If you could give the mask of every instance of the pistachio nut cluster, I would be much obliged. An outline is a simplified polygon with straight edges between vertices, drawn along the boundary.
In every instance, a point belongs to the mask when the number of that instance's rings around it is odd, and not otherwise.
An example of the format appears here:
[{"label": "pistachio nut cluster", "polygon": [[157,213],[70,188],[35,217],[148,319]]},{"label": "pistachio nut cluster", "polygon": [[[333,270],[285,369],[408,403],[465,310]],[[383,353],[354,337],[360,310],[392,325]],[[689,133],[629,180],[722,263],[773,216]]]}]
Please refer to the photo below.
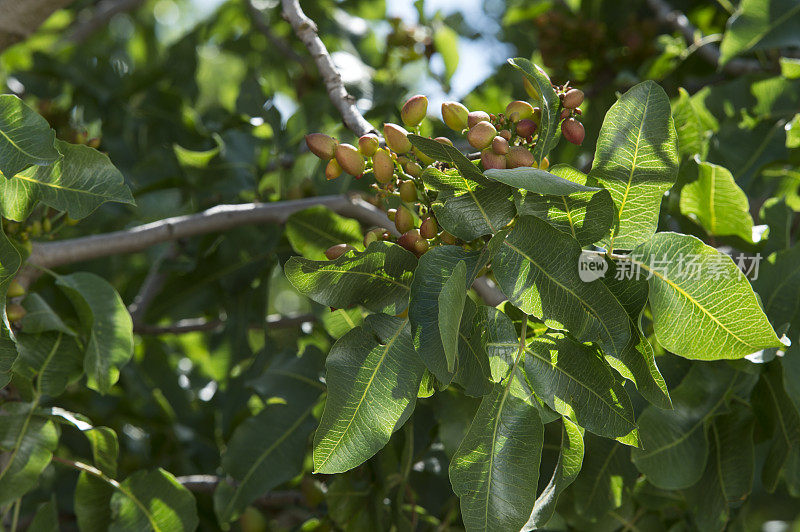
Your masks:
[{"label": "pistachio nut cluster", "polygon": [[[362,136],[354,144],[344,143],[326,134],[314,133],[305,136],[309,150],[326,163],[325,174],[328,180],[335,179],[345,172],[359,179],[365,176],[375,178],[371,186],[377,193],[377,203],[384,208],[400,236],[396,238],[398,244],[420,257],[432,246],[444,244],[465,244],[440,228],[432,208],[435,193],[427,189],[421,176],[427,168],[448,169],[448,161],[439,161],[419,150],[409,138],[410,133],[417,134],[428,113],[428,99],[423,95],[414,95],[406,101],[400,111],[400,123],[385,123],[382,128],[383,140],[373,132]],[[525,100],[515,100],[508,103],[503,112],[495,114],[480,110],[471,111],[459,102],[451,101],[441,104],[442,120],[447,127],[462,138],[456,139],[440,136],[432,140],[462,149],[480,170],[528,167],[546,169],[551,165],[546,156],[537,161],[533,153],[542,119],[542,109]],[[567,84],[553,87],[560,100],[560,119],[561,132],[566,140],[579,146],[583,141],[586,132],[579,120],[585,93]],[[365,247],[376,240],[396,240],[386,228],[376,228],[367,232],[364,238]],[[326,256],[333,261],[353,248],[345,243],[327,249]],[[527,78],[523,78],[524,88],[532,101],[539,103],[539,91]]]}]

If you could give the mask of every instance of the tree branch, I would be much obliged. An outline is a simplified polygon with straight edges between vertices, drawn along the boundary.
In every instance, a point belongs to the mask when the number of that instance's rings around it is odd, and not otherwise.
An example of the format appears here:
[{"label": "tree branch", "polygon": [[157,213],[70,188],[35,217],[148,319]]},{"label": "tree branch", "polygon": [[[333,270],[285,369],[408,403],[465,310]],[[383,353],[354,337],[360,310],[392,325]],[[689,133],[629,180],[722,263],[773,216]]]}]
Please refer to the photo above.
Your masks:
[{"label": "tree branch", "polygon": [[357,196],[336,195],[262,204],[221,205],[196,214],[174,217],[125,230],[79,238],[34,244],[29,260],[30,264],[41,267],[50,268],[105,257],[141,251],[156,244],[209,233],[225,231],[245,225],[261,223],[284,223],[290,214],[315,205],[325,205],[341,215],[358,220],[367,225],[384,227],[397,234],[385,213]]},{"label": "tree branch", "polygon": [[26,39],[31,35],[56,11],[70,4],[74,0],[0,0],[0,52],[13,45]]},{"label": "tree branch", "polygon": [[330,99],[339,111],[346,126],[359,137],[370,132],[380,136],[373,126],[367,121],[356,107],[354,97],[348,93],[332,59],[325,46],[318,35],[316,24],[303,13],[298,0],[282,0],[283,10],[283,16],[291,25],[295,33],[309,51],[323,79]]},{"label": "tree branch", "polygon": [[[699,29],[694,26],[682,12],[675,10],[664,0],[647,0],[649,5],[660,21],[671,26],[682,34],[687,42],[696,48],[696,53],[710,63],[718,68],[721,54],[718,47],[705,39]],[[758,61],[738,59],[734,59],[723,65],[722,70],[730,74],[740,75],[755,72],[761,72],[766,69]]]}]

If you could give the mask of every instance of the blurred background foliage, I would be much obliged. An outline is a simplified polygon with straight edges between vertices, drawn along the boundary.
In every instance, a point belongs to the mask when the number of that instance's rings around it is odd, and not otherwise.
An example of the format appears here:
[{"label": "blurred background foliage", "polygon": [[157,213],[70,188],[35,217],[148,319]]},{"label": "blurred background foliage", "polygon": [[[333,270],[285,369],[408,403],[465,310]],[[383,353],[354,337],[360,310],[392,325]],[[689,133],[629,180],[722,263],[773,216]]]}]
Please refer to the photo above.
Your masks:
[{"label": "blurred background foliage", "polygon": [[[274,201],[368,189],[368,184],[346,176],[326,182],[322,165],[301,142],[307,132],[321,131],[352,143],[356,137],[344,128],[310,57],[282,18],[278,0],[141,0],[95,27],[96,1],[80,0],[50,18],[34,36],[0,55],[0,83],[42,112],[63,140],[96,143],[124,174],[139,207],[107,205],[77,227],[61,227],[58,238],[110,231],[227,203]],[[645,79],[657,80],[677,104],[693,106],[700,119],[696,134],[709,141],[707,159],[728,168],[748,195],[757,225],[770,222],[759,214],[765,202],[779,223],[794,229],[794,212],[800,209],[800,75],[797,64],[764,50],[749,56],[764,68],[750,73],[731,72],[710,63],[643,0],[306,0],[303,4],[366,117],[375,125],[397,120],[399,107],[410,94],[425,93],[431,101],[426,134],[447,135],[438,110],[442,100],[462,100],[471,110],[502,111],[509,100],[525,97],[519,74],[506,64],[507,57],[524,56],[546,67],[554,83],[570,82],[587,93],[583,121],[588,135],[580,148],[562,141],[550,159],[589,168],[602,118],[619,93]],[[216,473],[225,444],[242,421],[262,410],[270,399],[253,392],[252,383],[276,352],[326,351],[339,334],[341,315],[315,305],[291,289],[280,266],[293,253],[281,227],[260,225],[160,246],[143,253],[79,265],[115,283],[126,302],[132,301],[154,261],[167,275],[165,285],[142,320],[152,326],[202,318],[216,327],[187,335],[138,335],[135,360],[123,369],[120,384],[105,398],[79,386],[70,387],[61,404],[117,431],[120,438],[121,476],[143,468],[163,467],[176,475]],[[389,445],[366,465],[336,478],[311,475],[310,446],[303,470],[277,492],[297,494],[288,504],[250,508],[235,526],[245,530],[366,530],[393,529],[459,530],[458,503],[447,480],[447,463],[478,403],[448,392],[420,402],[408,428],[396,433]],[[618,476],[627,488],[593,524],[566,512],[552,524],[559,530],[569,526],[590,530],[692,530],[683,497],[634,482],[635,470]],[[775,495],[756,490],[734,516],[732,528],[757,531],[768,520],[784,531],[800,512],[796,502],[782,486]],[[712,42],[719,39],[735,6],[728,1],[673,0],[673,4]],[[60,511],[69,515],[74,474],[50,468],[23,515],[55,490]],[[663,226],[705,236],[670,200],[664,202]],[[198,493],[202,530],[218,530],[210,493]],[[685,362],[672,356],[660,364],[672,390],[688,369]],[[729,237],[711,241],[753,252],[761,245]],[[79,435],[65,432],[63,439],[81,457],[89,452]],[[69,306],[46,279],[35,288],[50,300]],[[270,325],[278,316],[306,316],[285,329]],[[694,173],[691,150],[686,150],[682,167],[684,179]],[[548,433],[551,451],[561,436]],[[569,491],[561,505],[574,504]]]}]

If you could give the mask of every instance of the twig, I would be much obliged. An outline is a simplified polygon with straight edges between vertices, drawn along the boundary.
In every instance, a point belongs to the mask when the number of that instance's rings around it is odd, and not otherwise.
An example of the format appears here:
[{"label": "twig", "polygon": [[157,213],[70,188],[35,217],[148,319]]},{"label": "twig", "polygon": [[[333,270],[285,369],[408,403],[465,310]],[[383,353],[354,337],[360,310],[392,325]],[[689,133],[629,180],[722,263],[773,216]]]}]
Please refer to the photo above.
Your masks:
[{"label": "twig", "polygon": [[102,0],[97,6],[89,17],[79,17],[69,30],[66,35],[62,40],[71,42],[76,44],[80,44],[84,42],[95,33],[105,27],[108,22],[117,14],[134,10],[144,4],[144,0]]},{"label": "twig", "polygon": [[363,116],[355,105],[355,98],[348,93],[329,53],[318,35],[316,24],[303,13],[298,0],[282,0],[283,16],[292,26],[295,33],[309,51],[322,77],[331,101],[337,108],[342,116],[345,125],[358,136],[370,133],[379,134]]},{"label": "twig", "polygon": [[176,258],[178,250],[177,246],[172,245],[167,249],[153,261],[138,293],[133,302],[128,306],[128,310],[131,316],[135,329],[141,323],[147,310],[152,302],[161,290],[166,280],[166,275],[159,269],[166,258]]},{"label": "twig", "polygon": [[270,43],[283,55],[299,64],[306,70],[306,59],[299,54],[283,39],[275,35],[264,19],[263,13],[254,5],[252,0],[246,0],[247,7],[251,17],[255,29],[265,36]]},{"label": "twig", "polygon": [[[204,332],[217,330],[223,326],[225,322],[221,319],[216,319],[210,320],[203,318],[181,320],[171,325],[160,326],[141,324],[134,324],[134,332],[141,335],[182,334],[194,332]],[[305,323],[313,322],[317,321],[317,317],[312,314],[304,314],[300,315],[292,316],[271,315],[267,317],[266,323],[266,327],[271,329],[290,328],[298,327]],[[264,324],[253,323],[250,327],[263,330]]]},{"label": "twig", "polygon": [[[695,27],[682,12],[675,10],[664,0],[647,0],[649,5],[659,20],[671,26],[682,34],[687,42],[695,49],[697,54],[713,65],[719,68],[720,56],[720,50]],[[737,75],[768,70],[757,61],[738,59],[734,59],[725,64],[722,68],[726,73]]]},{"label": "twig", "polygon": [[359,220],[366,225],[385,227],[394,230],[385,213],[357,196],[336,195],[261,204],[221,205],[196,214],[175,217],[120,231],[72,239],[34,244],[28,263],[36,266],[50,268],[98,258],[137,252],[157,244],[203,234],[226,231],[240,226],[259,223],[284,223],[290,214],[315,205],[325,205],[341,215]]},{"label": "twig", "polygon": [[[283,491],[268,493],[260,497],[253,502],[254,505],[263,508],[281,508],[293,505],[302,505],[306,504],[306,500],[301,491]],[[209,494],[213,493],[217,486],[221,481],[220,477],[213,475],[190,475],[175,478],[179,483],[190,491],[197,493],[204,493]]]}]

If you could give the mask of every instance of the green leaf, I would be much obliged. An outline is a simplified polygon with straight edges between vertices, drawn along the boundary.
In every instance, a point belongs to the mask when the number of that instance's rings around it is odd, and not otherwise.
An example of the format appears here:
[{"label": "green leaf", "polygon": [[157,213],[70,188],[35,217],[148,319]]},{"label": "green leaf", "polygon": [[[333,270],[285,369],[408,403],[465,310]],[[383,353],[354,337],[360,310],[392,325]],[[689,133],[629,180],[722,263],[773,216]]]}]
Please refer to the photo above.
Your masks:
[{"label": "green leaf", "polygon": [[[106,531],[112,519],[110,503],[116,489],[110,483],[96,476],[81,472],[76,485],[74,497],[74,508],[80,530],[86,532],[99,532]],[[119,452],[119,446],[116,434],[112,429],[105,427],[95,427],[91,429],[83,431],[92,448],[94,466],[106,476],[112,478],[117,475],[117,460]]]},{"label": "green leaf", "polygon": [[349,331],[357,326],[362,324],[364,319],[364,314],[361,308],[358,307],[350,309],[339,309],[324,313],[322,317],[322,323],[327,333],[335,339],[339,338]]},{"label": "green leaf", "polygon": [[724,65],[734,57],[750,51],[785,47],[800,46],[800,4],[792,0],[742,0],[736,12],[728,21],[726,30],[720,48],[720,66]]},{"label": "green leaf", "polygon": [[666,383],[657,366],[654,349],[643,332],[641,324],[642,313],[648,298],[648,283],[642,279],[616,279],[616,277],[606,276],[603,281],[626,312],[630,320],[631,342],[619,353],[604,351],[603,354],[607,362],[626,379],[633,382],[640,394],[653,404],[660,408],[671,409],[672,405]]},{"label": "green leaf", "polygon": [[746,498],[752,487],[755,463],[753,437],[754,418],[749,406],[735,403],[730,413],[723,414],[716,418],[710,429],[711,444],[708,459],[708,465],[699,482],[684,492],[699,531],[723,531],[730,518],[729,505],[736,505]]},{"label": "green leaf", "polygon": [[481,397],[489,393],[492,388],[491,371],[488,358],[483,343],[485,330],[487,325],[484,307],[478,308],[470,298],[466,298],[459,331],[457,370],[453,380],[462,386],[466,395],[477,397]]},{"label": "green leaf", "polygon": [[371,315],[365,320],[365,324],[352,330],[336,342],[326,360],[328,393],[325,409],[314,439],[314,462],[316,473],[337,473],[346,471],[361,464],[386,445],[393,432],[403,425],[413,411],[425,367],[414,350],[408,320],[382,315]]},{"label": "green leaf", "polygon": [[276,356],[262,375],[247,383],[260,394],[265,401],[278,397],[288,404],[313,403],[326,388],[322,382],[321,374],[324,367],[325,355],[317,348],[309,345],[299,356],[293,349],[285,351]]},{"label": "green leaf", "polygon": [[32,521],[27,529],[30,532],[57,532],[59,528],[57,505],[54,497],[52,500],[40,505],[37,510]]},{"label": "green leaf", "polygon": [[23,331],[27,334],[34,334],[52,331],[60,332],[72,336],[77,336],[76,332],[64,323],[62,319],[38,293],[28,293],[22,304],[27,312],[21,323]]},{"label": "green leaf", "polygon": [[20,497],[35,487],[41,474],[50,462],[58,441],[58,435],[54,422],[35,415],[36,404],[17,403],[4,406],[5,411],[0,413],[0,451],[6,451],[0,470],[0,507]]},{"label": "green leaf", "polygon": [[[222,469],[233,478],[234,482],[220,482],[214,494],[214,506],[219,522],[224,525],[238,518],[255,499],[302,472],[309,437],[316,424],[312,414],[317,401],[304,399],[296,402],[290,401],[285,404],[269,404],[257,415],[249,418],[236,429],[222,457]],[[316,396],[321,395],[321,390],[317,390]]]},{"label": "green leaf", "polygon": [[536,493],[544,434],[542,422],[535,408],[509,393],[512,378],[504,385],[496,384],[492,392],[483,398],[474,419],[450,464],[449,474],[453,489],[460,499],[463,522],[467,531],[519,530],[527,521],[536,501]]},{"label": "green leaf", "polygon": [[708,453],[708,442],[706,436],[706,425],[724,404],[738,377],[736,372],[723,364],[711,365],[694,365],[683,381],[672,393],[673,410],[663,410],[654,406],[648,406],[639,417],[638,424],[642,447],[632,451],[632,459],[638,470],[647,476],[649,482],[658,487],[669,490],[686,488],[696,483],[705,470]]},{"label": "green leaf", "polygon": [[783,385],[783,370],[779,361],[768,364],[766,370],[753,391],[753,404],[759,416],[760,423],[765,426],[765,432],[772,437],[762,471],[762,482],[765,489],[771,494],[776,490],[781,474],[792,454],[797,452],[800,447],[800,412],[786,391]]},{"label": "green leaf", "polygon": [[[524,191],[515,192],[516,211],[521,215],[534,215],[546,221],[558,229],[572,236],[583,246],[592,244],[602,239],[608,232],[613,222],[615,209],[609,193],[604,189],[595,189],[594,191],[573,193],[569,195],[557,196],[550,196]],[[587,182],[587,175],[567,165],[557,165],[549,169],[553,174],[564,179],[582,186]],[[585,187],[591,189],[595,187]]]},{"label": "green leaf", "polygon": [[[645,243],[637,247],[630,256],[634,263],[649,275],[649,298],[653,314],[655,334],[658,341],[664,348],[682,357],[701,360],[738,359],[761,350],[782,345],[767,319],[749,283],[730,257],[706,245],[696,237],[673,233],[659,233]],[[691,270],[682,263],[690,261],[697,262],[699,270]],[[687,329],[695,334],[686,334]]]},{"label": "green leaf", "polygon": [[466,298],[466,265],[465,261],[459,261],[452,271],[450,276],[445,279],[438,297],[438,321],[448,372],[455,372],[458,350],[460,322]]},{"label": "green leaf", "polygon": [[83,374],[83,353],[74,338],[59,332],[48,332],[36,335],[22,334],[18,336],[17,341],[19,356],[14,365],[13,371],[31,381],[36,380],[36,390],[44,396],[55,397],[63,393],[68,383],[74,381]]},{"label": "green leaf", "polygon": [[664,90],[654,81],[645,81],[628,90],[607,112],[600,132],[592,168],[589,175],[609,191],[616,206],[617,218],[606,247],[610,249],[630,249],[650,238],[656,231],[662,197],[675,181],[678,168],[677,138],[671,115],[670,102]]},{"label": "green leaf", "polygon": [[296,289],[320,304],[340,308],[345,308],[360,304],[372,311],[398,314],[407,308],[411,280],[418,261],[413,254],[395,244],[380,241],[372,243],[364,252],[351,251],[332,261],[314,261],[294,256],[285,263],[285,275]]},{"label": "green leaf", "polygon": [[84,332],[88,337],[84,361],[88,387],[103,394],[107,393],[119,377],[119,368],[128,362],[133,353],[133,329],[131,317],[117,291],[104,279],[94,274],[82,272],[57,277],[56,284],[68,297],[77,311]]},{"label": "green leaf", "polygon": [[762,206],[759,213],[759,217],[762,222],[768,225],[769,229],[767,241],[762,250],[762,255],[769,256],[774,252],[789,249],[792,244],[792,228],[796,212],[788,206],[785,198],[769,198]]},{"label": "green leaf", "polygon": [[781,76],[787,79],[800,79],[800,58],[785,57],[781,57],[779,60],[781,71]]},{"label": "green leaf", "polygon": [[[2,322],[0,329],[4,327],[11,333],[13,330],[6,314],[6,295],[9,285],[14,278],[21,267],[23,259],[21,253],[7,237],[0,223],[0,317]],[[5,331],[0,330],[0,336],[5,335]],[[10,336],[13,338],[13,332]]]},{"label": "green leaf", "polygon": [[445,68],[445,79],[450,80],[458,67],[459,61],[458,33],[448,26],[442,24],[436,30],[433,37],[436,50],[442,57]]},{"label": "green leaf", "polygon": [[680,209],[682,214],[694,219],[711,235],[719,236],[730,235],[738,236],[746,242],[752,242],[752,231],[753,225],[748,198],[742,189],[736,184],[731,173],[725,167],[705,162],[697,162],[698,178],[683,187],[680,194]]},{"label": "green leaf", "polygon": [[778,327],[786,323],[794,323],[800,309],[800,245],[796,245],[790,248],[778,251],[761,264],[758,279],[752,281],[760,297],[764,310],[770,321]]},{"label": "green leaf", "polygon": [[358,221],[340,216],[324,206],[319,205],[290,214],[286,222],[286,236],[295,252],[310,260],[327,260],[324,252],[332,246],[343,243],[355,246],[361,245],[363,237],[360,225]]},{"label": "green leaf", "polygon": [[636,470],[630,462],[631,449],[612,440],[595,436],[590,433],[585,433],[585,452],[581,470],[571,489],[577,512],[588,519],[595,519],[603,516],[608,512],[622,506],[626,490],[637,476]]},{"label": "green leaf", "polygon": [[704,159],[708,152],[710,138],[719,127],[717,120],[709,111],[699,97],[693,97],[683,88],[679,88],[679,98],[674,103],[672,109],[677,136],[680,155],[686,157],[697,155]]},{"label": "green leaf", "polygon": [[140,471],[135,473],[122,482],[112,497],[111,502],[113,520],[108,530],[112,532],[133,532],[145,530],[153,530],[157,532],[188,531],[195,530],[199,522],[194,496],[176,480],[173,475],[162,469],[151,471]]},{"label": "green leaf", "polygon": [[524,364],[526,377],[532,388],[545,403],[557,412],[568,417],[577,424],[597,434],[611,438],[624,438],[633,432],[630,441],[635,441],[635,425],[633,409],[629,397],[621,384],[617,382],[607,363],[599,357],[595,349],[578,343],[560,333],[548,333],[531,340],[526,346]]},{"label": "green leaf", "polygon": [[[411,285],[411,295],[409,309],[409,318],[414,346],[425,365],[441,383],[449,384],[457,370],[454,357],[456,353],[452,351],[448,354],[446,349],[457,349],[458,335],[458,325],[463,310],[466,293],[480,270],[486,265],[491,256],[493,247],[489,246],[480,251],[466,251],[458,246],[438,246],[430,250],[421,257]],[[460,286],[456,286],[452,279],[461,262],[464,262],[464,275],[458,279]],[[456,322],[442,329],[441,317]],[[451,344],[445,348],[445,341]]]},{"label": "green leaf", "polygon": [[600,188],[587,186],[576,181],[571,180],[541,169],[524,167],[509,169],[491,169],[484,172],[485,176],[517,189],[521,189],[538,194],[546,195],[567,196],[571,194],[582,192],[598,192]]},{"label": "green leaf", "polygon": [[11,380],[11,369],[18,356],[17,348],[15,343],[8,334],[8,332],[4,326],[0,326],[0,389],[4,388]]},{"label": "green leaf", "polygon": [[762,168],[774,162],[788,157],[788,151],[786,147],[786,133],[783,123],[766,120],[758,123],[751,128],[742,127],[737,121],[729,121],[723,124],[713,139],[709,152],[708,160],[730,168],[735,181],[746,190],[759,174]]},{"label": "green leaf", "polygon": [[544,527],[554,514],[559,495],[576,479],[581,469],[584,457],[584,430],[567,418],[563,418],[562,431],[562,440],[559,457],[553,474],[549,482],[537,499],[530,518],[522,530],[526,532]]},{"label": "green leaf", "polygon": [[559,130],[560,101],[554,90],[548,77],[541,68],[524,58],[515,58],[507,60],[511,65],[523,73],[540,95],[538,105],[541,110],[541,119],[538,130],[538,137],[532,153],[539,164],[558,143],[560,137]]},{"label": "green leaf", "polygon": [[22,222],[30,213],[30,209],[39,201],[59,211],[67,212],[70,217],[77,219],[84,218],[105,202],[115,202],[136,205],[121,173],[113,164],[107,156],[87,146],[70,144],[56,140],[56,146],[64,157],[51,166],[35,168],[19,174],[12,180],[5,182],[2,191],[3,195],[19,206],[6,214],[14,219]]},{"label": "green leaf", "polygon": [[0,174],[0,182],[3,177],[10,179],[23,170],[33,165],[42,166],[50,165],[59,158],[59,154],[54,146],[55,138],[55,133],[44,118],[39,115],[17,97],[13,95],[0,95]]},{"label": "green leaf", "polygon": [[519,218],[506,239],[502,241],[493,262],[493,270],[499,286],[511,302],[525,312],[544,320],[549,327],[569,330],[579,341],[599,341],[606,350],[621,352],[630,340],[629,321],[624,310],[605,285],[601,282],[583,282],[578,275],[578,260],[581,253],[580,245],[576,240],[536,217],[524,216]]},{"label": "green leaf", "polygon": [[457,172],[450,171],[444,172],[434,168],[427,168],[422,175],[422,180],[428,188],[439,192],[433,206],[438,223],[451,234],[468,242],[481,236],[497,233],[511,221],[516,214],[512,198],[513,189],[505,185],[491,181],[484,176],[479,169],[456,148],[424,137],[409,135],[410,142],[424,153],[438,160],[452,164],[456,167]]}]

